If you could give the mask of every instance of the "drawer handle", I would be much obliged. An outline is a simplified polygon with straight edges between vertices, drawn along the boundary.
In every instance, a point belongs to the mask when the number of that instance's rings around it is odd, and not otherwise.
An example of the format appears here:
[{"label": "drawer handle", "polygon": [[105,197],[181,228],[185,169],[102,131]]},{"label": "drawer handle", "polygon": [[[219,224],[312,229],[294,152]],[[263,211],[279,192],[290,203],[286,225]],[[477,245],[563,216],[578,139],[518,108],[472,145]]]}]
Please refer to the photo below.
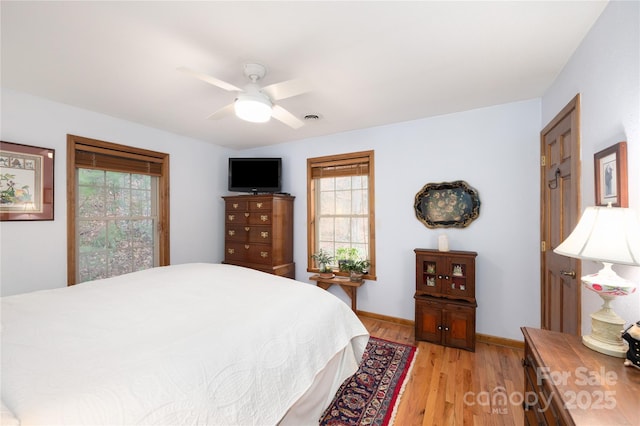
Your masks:
[{"label": "drawer handle", "polygon": [[230,221],[234,221],[235,219],[235,215],[228,215],[228,220]]},{"label": "drawer handle", "polygon": [[238,208],[238,203],[233,203],[233,208],[236,209]]},{"label": "drawer handle", "polygon": [[262,202],[257,202],[259,203],[256,203],[257,208],[262,208],[263,204]]},{"label": "drawer handle", "polygon": [[249,232],[250,228],[251,227],[246,227],[243,229],[247,232]]},{"label": "drawer handle", "polygon": [[235,234],[235,230],[229,230],[228,233],[229,236],[234,236]]},{"label": "drawer handle", "polygon": [[[535,363],[530,355],[528,355],[523,359],[524,363],[528,366],[535,366]],[[544,375],[542,375],[541,378],[544,379]]]},{"label": "drawer handle", "polygon": [[268,252],[264,251],[262,251],[260,255],[261,255],[262,258],[264,258],[268,257]]},{"label": "drawer handle", "polygon": [[261,237],[266,239],[267,238],[269,237],[269,232],[267,231],[262,231],[261,233]]},{"label": "drawer handle", "polygon": [[244,245],[245,249],[249,249],[250,245]]},{"label": "drawer handle", "polygon": [[234,254],[235,250],[231,248],[227,249],[228,254]]},{"label": "drawer handle", "polygon": [[247,212],[243,214],[246,216],[244,217],[249,217],[250,215],[251,214]]},{"label": "drawer handle", "polygon": [[269,219],[268,215],[261,215],[260,217],[261,221],[265,222],[269,220]]}]

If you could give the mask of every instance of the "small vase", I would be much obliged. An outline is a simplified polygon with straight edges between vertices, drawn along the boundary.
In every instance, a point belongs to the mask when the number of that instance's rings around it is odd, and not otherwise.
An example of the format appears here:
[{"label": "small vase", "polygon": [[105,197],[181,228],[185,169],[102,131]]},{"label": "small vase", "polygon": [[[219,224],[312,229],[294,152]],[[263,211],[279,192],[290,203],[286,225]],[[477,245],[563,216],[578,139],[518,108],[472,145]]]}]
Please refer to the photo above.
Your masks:
[{"label": "small vase", "polygon": [[358,282],[362,281],[363,274],[353,271],[351,271],[350,274],[350,281],[354,282]]}]

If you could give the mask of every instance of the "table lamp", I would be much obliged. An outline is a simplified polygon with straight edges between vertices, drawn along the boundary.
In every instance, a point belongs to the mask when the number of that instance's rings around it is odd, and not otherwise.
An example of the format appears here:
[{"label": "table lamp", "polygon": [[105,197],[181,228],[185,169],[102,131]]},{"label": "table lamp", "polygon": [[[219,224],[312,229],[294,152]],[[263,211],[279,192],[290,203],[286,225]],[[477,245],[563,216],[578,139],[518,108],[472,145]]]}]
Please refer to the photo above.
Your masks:
[{"label": "table lamp", "polygon": [[600,310],[592,314],[592,333],[582,337],[583,344],[596,351],[609,355],[624,358],[628,349],[620,336],[626,322],[614,312],[610,303],[615,297],[631,294],[636,290],[635,284],[617,275],[612,269],[612,264],[640,266],[640,223],[635,212],[628,208],[617,208],[609,207],[587,207],[572,233],[553,251],[558,254],[583,260],[601,261],[604,267],[596,273],[581,277],[584,286],[598,294],[604,302]]}]

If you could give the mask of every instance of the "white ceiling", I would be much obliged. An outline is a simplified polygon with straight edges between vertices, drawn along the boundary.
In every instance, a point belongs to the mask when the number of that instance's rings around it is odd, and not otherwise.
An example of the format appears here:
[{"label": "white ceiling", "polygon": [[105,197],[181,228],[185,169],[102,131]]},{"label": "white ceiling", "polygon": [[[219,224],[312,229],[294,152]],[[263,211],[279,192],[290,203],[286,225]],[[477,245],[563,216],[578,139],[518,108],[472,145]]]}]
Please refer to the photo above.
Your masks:
[{"label": "white ceiling", "polygon": [[[500,1],[440,2],[430,1],[220,2],[216,1],[176,2],[33,2],[1,1],[1,78],[2,86],[224,146],[241,149],[405,121],[542,96],[605,7],[605,1]],[[308,79],[313,88],[312,92],[277,102],[300,118],[307,114],[320,114],[321,120],[308,121],[297,131],[273,120],[265,124],[246,123],[232,116],[219,120],[206,120],[207,115],[232,102],[235,95],[175,70],[182,66],[201,71],[240,87],[247,83],[241,69],[248,62],[264,63],[268,70],[263,85],[296,78]]]}]

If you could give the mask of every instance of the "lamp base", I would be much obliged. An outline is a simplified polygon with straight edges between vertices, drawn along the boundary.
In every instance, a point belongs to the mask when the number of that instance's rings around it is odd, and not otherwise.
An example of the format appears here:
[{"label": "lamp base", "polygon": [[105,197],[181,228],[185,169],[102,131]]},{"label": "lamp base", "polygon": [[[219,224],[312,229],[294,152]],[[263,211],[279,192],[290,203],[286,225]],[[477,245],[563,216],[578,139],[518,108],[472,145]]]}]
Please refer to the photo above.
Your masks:
[{"label": "lamp base", "polygon": [[584,345],[595,351],[608,355],[625,359],[628,348],[621,336],[622,331],[624,328],[625,320],[618,316],[610,307],[610,302],[615,296],[606,295],[601,293],[600,296],[605,302],[600,310],[591,314],[592,322],[592,334],[583,336],[582,340]]},{"label": "lamp base", "polygon": [[626,354],[628,349],[624,344],[620,345],[611,344],[600,341],[590,335],[582,336],[582,341],[584,345],[595,351],[611,356],[621,358],[626,358]]}]

